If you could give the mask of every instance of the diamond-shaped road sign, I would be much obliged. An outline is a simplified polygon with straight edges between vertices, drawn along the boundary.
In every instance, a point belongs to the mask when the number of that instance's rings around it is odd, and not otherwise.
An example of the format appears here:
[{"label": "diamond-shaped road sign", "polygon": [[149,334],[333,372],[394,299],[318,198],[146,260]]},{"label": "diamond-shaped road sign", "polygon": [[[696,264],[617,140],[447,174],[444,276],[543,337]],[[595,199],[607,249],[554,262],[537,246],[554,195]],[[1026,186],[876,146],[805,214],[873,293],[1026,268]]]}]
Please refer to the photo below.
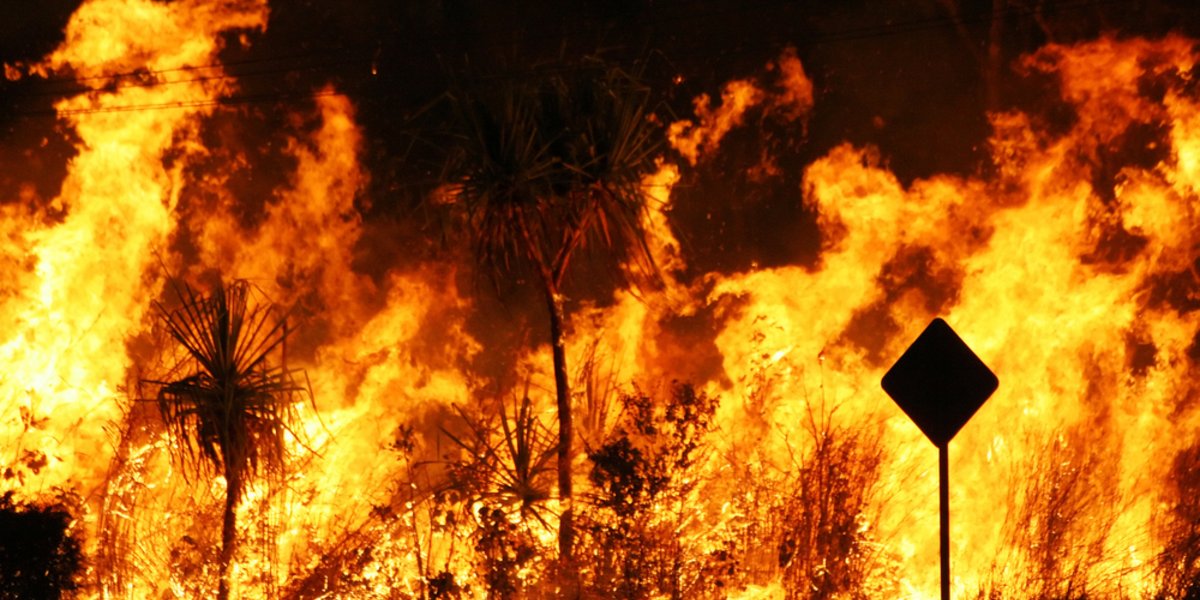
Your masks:
[{"label": "diamond-shaped road sign", "polygon": [[940,448],[946,445],[998,387],[998,379],[961,339],[943,319],[935,318],[882,378],[882,387],[930,440]]}]

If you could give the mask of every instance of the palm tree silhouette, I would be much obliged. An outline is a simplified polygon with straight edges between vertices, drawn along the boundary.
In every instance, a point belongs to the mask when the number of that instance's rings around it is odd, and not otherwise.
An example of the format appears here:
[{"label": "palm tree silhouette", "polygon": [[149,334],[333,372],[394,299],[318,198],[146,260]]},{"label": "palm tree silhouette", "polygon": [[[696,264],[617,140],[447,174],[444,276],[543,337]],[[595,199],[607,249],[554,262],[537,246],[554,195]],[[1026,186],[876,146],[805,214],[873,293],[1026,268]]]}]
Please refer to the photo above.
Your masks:
[{"label": "palm tree silhouette", "polygon": [[[299,383],[298,370],[287,368],[282,356],[288,333],[285,318],[270,304],[251,300],[252,287],[241,279],[226,285],[218,283],[212,295],[200,296],[186,284],[175,285],[182,306],[172,310],[156,302],[160,318],[172,338],[188,353],[180,367],[188,375],[168,381],[147,381],[158,386],[156,402],[179,458],[195,473],[220,473],[226,482],[219,570],[218,599],[226,600],[229,594],[230,572],[237,540],[236,509],[250,480],[255,476],[279,476],[283,471],[286,454],[285,437],[297,421],[296,404],[309,389]],[[280,362],[271,362],[277,354]]]},{"label": "palm tree silhouette", "polygon": [[576,254],[594,249],[626,267],[617,273],[647,282],[657,280],[657,271],[646,243],[643,216],[649,201],[641,179],[653,169],[662,135],[651,115],[650,92],[636,74],[591,59],[584,66],[558,69],[530,79],[508,79],[472,87],[463,86],[448,95],[456,144],[447,168],[460,206],[465,209],[477,257],[496,278],[523,267],[532,270],[542,290],[548,311],[558,417],[557,486],[563,506],[558,539],[560,558],[571,559],[574,534],[571,504],[572,415],[565,347],[566,303],[562,288]]}]

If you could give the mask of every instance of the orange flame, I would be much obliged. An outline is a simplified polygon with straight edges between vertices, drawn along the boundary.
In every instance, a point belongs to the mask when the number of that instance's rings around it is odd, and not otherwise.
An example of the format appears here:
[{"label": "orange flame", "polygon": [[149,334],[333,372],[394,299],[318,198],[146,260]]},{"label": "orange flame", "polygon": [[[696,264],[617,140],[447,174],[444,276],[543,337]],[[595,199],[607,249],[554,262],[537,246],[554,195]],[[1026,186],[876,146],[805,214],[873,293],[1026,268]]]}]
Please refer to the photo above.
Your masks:
[{"label": "orange flame", "polygon": [[[770,111],[799,128],[821,104],[794,50],[770,63],[777,85],[741,78],[725,85],[719,106],[697,97],[694,118],[669,125],[668,136],[682,164],[665,155],[644,182],[653,202],[642,218],[665,282],[660,290],[624,291],[575,311],[568,352],[579,372],[585,448],[599,445],[620,417],[604,403],[628,385],[687,378],[721,403],[678,505],[657,507],[654,517],[675,527],[680,547],[711,558],[741,539],[742,567],[728,593],[745,598],[784,596],[795,549],[786,532],[773,529],[829,446],[847,450],[831,477],[862,477],[862,509],[849,524],[863,559],[863,592],[884,597],[932,597],[937,581],[935,451],[878,388],[883,373],[932,316],[944,316],[1000,377],[1002,387],[951,445],[954,595],[1085,585],[1097,594],[1153,595],[1163,509],[1180,500],[1167,495],[1175,457],[1195,446],[1198,424],[1197,213],[1200,184],[1200,108],[1190,80],[1196,62],[1195,41],[1170,35],[1160,40],[1105,38],[1073,46],[1050,45],[1020,61],[1020,69],[1053,77],[1073,118],[1059,128],[1017,111],[993,114],[988,174],[938,175],[903,184],[874,149],[839,143],[803,170],[802,203],[818,219],[823,245],[818,263],[686,276],[689,259],[671,217],[673,189],[756,110]],[[192,175],[187,167],[207,155],[200,129],[237,85],[217,63],[224,31],[266,28],[266,1],[89,0],[73,15],[63,45],[31,72],[69,73],[91,89],[55,105],[78,142],[59,196],[47,203],[30,196],[0,207],[6,268],[0,278],[0,447],[7,466],[0,488],[30,495],[67,487],[87,498],[86,536],[99,567],[88,593],[104,596],[204,595],[215,577],[206,545],[220,495],[218,482],[185,480],[169,462],[161,429],[143,414],[130,387],[157,353],[149,309],[163,289],[162,263],[192,280],[212,269],[252,280],[314,330],[300,335],[292,360],[305,366],[317,402],[292,441],[295,462],[285,481],[252,486],[240,508],[247,530],[236,573],[241,594],[273,596],[305,587],[321,568],[352,570],[363,597],[419,592],[437,570],[459,585],[480,581],[470,533],[487,515],[478,503],[466,518],[439,507],[447,492],[438,485],[464,450],[451,442],[477,413],[497,418],[499,399],[527,393],[534,421],[554,423],[549,346],[526,347],[509,365],[521,385],[491,383],[474,363],[489,352],[469,324],[477,305],[458,285],[465,267],[446,264],[388,267],[373,279],[357,263],[366,225],[359,209],[369,181],[354,104],[330,86],[298,112],[318,126],[292,137],[284,151],[295,165],[249,224],[221,174]],[[553,524],[518,511],[504,514],[545,555],[518,575],[532,582],[553,556]],[[185,210],[197,188],[220,198],[211,212]],[[586,498],[588,456],[573,464]],[[175,77],[200,66],[209,77]],[[196,256],[172,246],[185,237]]]}]

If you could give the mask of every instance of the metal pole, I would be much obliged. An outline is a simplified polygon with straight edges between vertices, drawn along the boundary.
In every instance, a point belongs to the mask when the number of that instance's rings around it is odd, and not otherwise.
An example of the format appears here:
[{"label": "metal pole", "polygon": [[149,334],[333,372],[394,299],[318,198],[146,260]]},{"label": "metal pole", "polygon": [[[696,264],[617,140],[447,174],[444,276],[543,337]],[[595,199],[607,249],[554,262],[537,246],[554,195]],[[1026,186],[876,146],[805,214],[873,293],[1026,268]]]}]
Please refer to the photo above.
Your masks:
[{"label": "metal pole", "polygon": [[950,600],[950,556],[948,471],[948,443],[939,446],[939,489],[940,511],[940,545],[941,567],[941,600]]}]

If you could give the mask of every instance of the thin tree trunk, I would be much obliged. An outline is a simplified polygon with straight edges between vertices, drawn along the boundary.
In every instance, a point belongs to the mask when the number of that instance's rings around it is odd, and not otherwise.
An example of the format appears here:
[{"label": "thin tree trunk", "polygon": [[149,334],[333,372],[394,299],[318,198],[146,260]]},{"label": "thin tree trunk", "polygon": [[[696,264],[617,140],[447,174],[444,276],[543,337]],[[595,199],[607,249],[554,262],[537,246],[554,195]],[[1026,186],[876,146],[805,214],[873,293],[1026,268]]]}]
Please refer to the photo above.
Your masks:
[{"label": "thin tree trunk", "polygon": [[240,487],[239,482],[235,481],[236,476],[226,467],[226,494],[222,533],[222,543],[219,561],[219,579],[217,600],[228,600],[230,588],[230,573],[236,540],[236,510]]},{"label": "thin tree trunk", "polygon": [[986,110],[991,111],[1000,110],[1000,79],[1003,59],[1002,50],[1004,26],[1004,15],[1007,8],[1005,0],[992,0],[992,14],[989,29],[989,36],[987,57],[985,65],[985,94]]},{"label": "thin tree trunk", "polygon": [[567,563],[572,559],[574,536],[572,500],[572,472],[571,468],[572,446],[572,426],[571,403],[565,353],[565,334],[564,329],[565,313],[562,299],[553,283],[547,283],[546,288],[547,299],[550,316],[550,326],[557,407],[559,436],[557,451],[557,468],[559,495],[563,506],[558,538],[560,559]]}]

